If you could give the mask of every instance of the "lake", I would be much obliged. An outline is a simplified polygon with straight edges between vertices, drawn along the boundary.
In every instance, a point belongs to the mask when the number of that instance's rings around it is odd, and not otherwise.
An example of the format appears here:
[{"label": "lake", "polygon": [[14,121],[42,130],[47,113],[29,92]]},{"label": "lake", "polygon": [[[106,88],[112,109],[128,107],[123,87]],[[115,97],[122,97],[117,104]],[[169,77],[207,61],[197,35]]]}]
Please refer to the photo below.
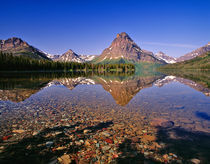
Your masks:
[{"label": "lake", "polygon": [[134,74],[112,73],[105,74],[65,73],[0,73],[0,163],[54,163],[58,162],[87,163],[130,163],[186,163],[195,162],[208,163],[210,159],[210,72],[197,72],[168,72],[164,73],[154,72],[150,72]]}]

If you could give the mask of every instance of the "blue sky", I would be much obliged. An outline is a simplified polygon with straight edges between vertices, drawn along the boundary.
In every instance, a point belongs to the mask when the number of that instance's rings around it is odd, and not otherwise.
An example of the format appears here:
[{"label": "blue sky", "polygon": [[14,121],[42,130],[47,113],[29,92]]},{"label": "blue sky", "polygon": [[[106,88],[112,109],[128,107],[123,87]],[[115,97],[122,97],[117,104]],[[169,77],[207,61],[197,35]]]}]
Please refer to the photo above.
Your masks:
[{"label": "blue sky", "polygon": [[210,0],[137,0],[129,0],[125,1],[121,0],[76,0],[72,1],[58,0],[9,0],[11,1],[0,0],[1,11],[0,18],[0,39],[6,39],[14,36],[19,37],[26,41],[30,44],[42,50],[52,54],[61,54],[70,49],[74,50],[77,54],[100,54],[104,48],[108,47],[116,36],[117,33],[124,32],[128,33],[131,37],[141,48],[155,52],[162,51],[171,56],[178,57],[210,42]]}]

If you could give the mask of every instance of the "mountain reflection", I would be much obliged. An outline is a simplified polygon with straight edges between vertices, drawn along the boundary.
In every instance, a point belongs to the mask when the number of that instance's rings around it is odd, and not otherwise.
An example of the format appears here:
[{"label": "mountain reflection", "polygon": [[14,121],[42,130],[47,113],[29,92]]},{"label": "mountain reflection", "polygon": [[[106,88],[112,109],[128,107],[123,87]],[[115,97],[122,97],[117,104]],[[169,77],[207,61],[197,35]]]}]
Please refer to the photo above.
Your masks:
[{"label": "mountain reflection", "polygon": [[180,78],[182,77],[170,76],[166,76],[162,79],[157,80],[154,84],[155,85],[159,87],[161,87],[172,82],[177,82],[187,85],[192,88],[200,92],[201,92],[207,96],[210,96],[210,88],[207,88],[200,84],[188,79]]},{"label": "mountain reflection", "polygon": [[161,87],[172,82],[178,82],[187,85],[192,88],[198,91],[203,93],[207,96],[210,96],[210,90],[208,87],[204,86],[200,83],[196,83],[195,81],[187,79],[181,77],[171,76],[173,75],[168,76],[161,74],[157,74],[145,76],[141,76],[121,75],[115,76],[107,75],[94,75],[94,74],[86,76],[76,75],[72,74],[68,75],[64,74],[57,75],[53,74],[53,75],[45,74],[39,75],[33,76],[35,75],[30,74],[30,76],[12,77],[5,77],[0,78],[0,100],[2,101],[21,102],[43,89],[49,88],[53,85],[62,85],[66,87],[72,91],[77,85],[83,85],[81,84],[89,85],[93,85],[97,84],[102,86],[105,91],[109,92],[115,101],[117,105],[123,106],[127,105],[136,94],[140,91],[145,88],[152,87],[153,85]]},{"label": "mountain reflection", "polygon": [[156,80],[161,78],[163,76],[158,76],[140,77],[135,77],[135,76],[126,80],[120,81],[121,80],[112,79],[108,79],[100,77],[97,77],[97,83],[101,85],[104,89],[105,90],[111,94],[117,104],[123,106],[127,105],[132,98],[142,89],[144,88],[151,87],[152,85]]}]

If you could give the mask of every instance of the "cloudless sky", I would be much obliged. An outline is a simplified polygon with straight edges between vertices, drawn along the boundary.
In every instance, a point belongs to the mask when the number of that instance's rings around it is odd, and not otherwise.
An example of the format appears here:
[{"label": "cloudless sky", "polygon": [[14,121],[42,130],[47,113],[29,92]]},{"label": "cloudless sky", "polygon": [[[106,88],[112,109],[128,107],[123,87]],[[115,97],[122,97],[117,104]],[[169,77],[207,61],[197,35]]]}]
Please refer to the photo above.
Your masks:
[{"label": "cloudless sky", "polygon": [[121,0],[34,0],[0,0],[0,39],[6,39],[14,36],[21,38],[30,44],[46,52],[53,54],[61,54],[70,49],[79,54],[99,54],[111,44],[117,33],[124,32],[128,33],[133,40],[143,49],[149,50],[155,52],[162,51],[171,56],[177,57],[189,52],[210,42],[210,0]]}]

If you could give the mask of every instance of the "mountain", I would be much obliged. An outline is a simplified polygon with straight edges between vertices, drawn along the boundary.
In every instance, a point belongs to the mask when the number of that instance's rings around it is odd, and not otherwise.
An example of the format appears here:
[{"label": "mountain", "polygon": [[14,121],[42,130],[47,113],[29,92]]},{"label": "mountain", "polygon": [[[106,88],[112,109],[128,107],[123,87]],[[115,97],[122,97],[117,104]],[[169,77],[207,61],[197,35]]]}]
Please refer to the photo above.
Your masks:
[{"label": "mountain", "polygon": [[146,50],[142,49],[143,53],[145,53],[153,56],[154,55],[153,52]]},{"label": "mountain", "polygon": [[88,62],[94,59],[95,57],[95,55],[80,55],[76,54],[73,50],[69,49],[67,52],[60,56],[58,55],[59,56],[53,59],[53,60],[57,61],[68,62],[76,62],[81,63]]},{"label": "mountain", "polygon": [[154,55],[157,59],[165,61],[167,63],[171,63],[169,64],[176,63],[176,58],[171,57],[160,51],[161,52],[159,52]]},{"label": "mountain", "polygon": [[69,62],[76,62],[80,63],[84,62],[84,60],[80,58],[81,57],[70,49],[68,51],[63,54],[58,58],[57,57],[56,61]]},{"label": "mountain", "polygon": [[31,58],[38,59],[50,59],[46,56],[47,55],[38,49],[30,45],[26,42],[21,39],[16,37],[13,37],[6,40],[0,40],[0,51],[4,52],[5,53],[13,53],[13,55],[23,55]]},{"label": "mountain", "polygon": [[177,57],[177,62],[180,62],[192,59],[196,57],[204,54],[208,52],[210,52],[210,41],[208,44],[193,51],[182,56],[178,58]]},{"label": "mountain", "polygon": [[202,70],[206,69],[210,69],[210,51],[208,52],[203,54],[196,57],[192,59],[176,63],[172,64],[164,65],[166,66],[161,67],[161,69],[204,69]]},{"label": "mountain", "polygon": [[144,51],[131,39],[129,35],[124,32],[123,32],[119,34],[118,34],[109,47],[104,50],[100,56],[96,57],[93,61],[95,63],[116,63],[135,62],[141,62],[160,63],[166,63],[162,61],[161,61],[154,57],[151,53]]}]

